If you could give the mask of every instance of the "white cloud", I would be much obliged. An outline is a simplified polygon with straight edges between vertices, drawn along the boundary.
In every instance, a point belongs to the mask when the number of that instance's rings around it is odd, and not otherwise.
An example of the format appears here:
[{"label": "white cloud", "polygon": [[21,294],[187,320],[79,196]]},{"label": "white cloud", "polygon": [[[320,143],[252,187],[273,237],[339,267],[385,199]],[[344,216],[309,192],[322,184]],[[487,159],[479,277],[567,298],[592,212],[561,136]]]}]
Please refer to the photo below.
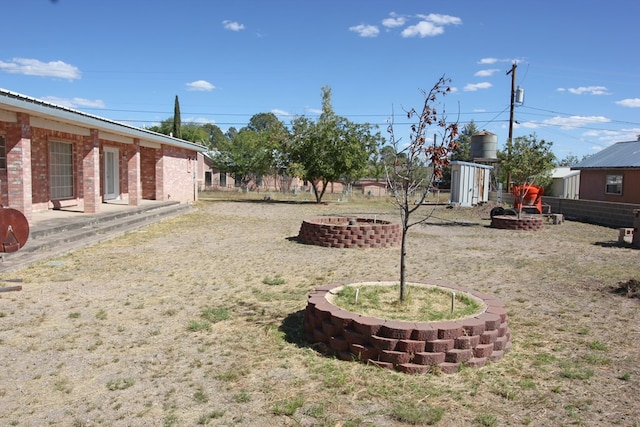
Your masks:
[{"label": "white cloud", "polygon": [[182,118],[182,122],[184,123],[203,124],[215,124],[215,120],[213,120],[208,118],[204,118],[200,117],[201,118]]},{"label": "white cloud", "polygon": [[496,72],[501,71],[498,69],[484,69],[486,70],[481,70],[475,73],[474,76],[479,77],[489,77],[496,73]]},{"label": "white cloud", "polygon": [[67,64],[62,61],[53,61],[45,63],[36,59],[14,58],[9,62],[0,61],[0,70],[10,73],[37,76],[62,78],[71,80],[81,78],[81,73],[77,67]]},{"label": "white cloud", "polygon": [[547,125],[559,126],[564,129],[570,129],[574,128],[587,126],[593,124],[608,123],[612,120],[602,116],[575,116],[563,117],[557,116],[550,119],[545,120],[541,123]]},{"label": "white cloud", "polygon": [[245,29],[244,25],[237,22],[228,20],[224,20],[223,22],[222,20],[223,27],[228,30],[235,31],[240,31]]},{"label": "white cloud", "polygon": [[41,99],[46,102],[64,107],[76,109],[81,108],[105,108],[105,103],[101,100],[91,100],[77,97],[73,98],[63,98],[52,96],[48,96]]},{"label": "white cloud", "polygon": [[468,84],[462,89],[467,92],[471,92],[484,89],[488,89],[492,87],[492,84],[488,82],[480,82],[482,83],[472,84]]},{"label": "white cloud", "polygon": [[210,91],[216,88],[215,87],[214,85],[204,80],[198,80],[193,82],[189,83],[186,84],[189,91]]},{"label": "white cloud", "polygon": [[625,107],[636,108],[640,108],[640,98],[627,98],[629,99],[625,99],[618,101],[616,101],[616,104]]},{"label": "white cloud", "polygon": [[448,15],[432,14],[428,15],[417,15],[422,20],[417,24],[409,26],[401,32],[402,37],[406,38],[419,36],[420,38],[436,36],[444,33],[444,25],[459,25],[463,22],[460,18]]},{"label": "white cloud", "polygon": [[483,58],[478,61],[478,64],[485,65],[490,65],[498,63],[515,63],[517,64],[521,62],[521,60],[517,59],[502,58],[502,59],[498,58],[488,57],[487,58]]},{"label": "white cloud", "polygon": [[398,27],[404,25],[406,21],[406,17],[399,16],[393,12],[389,14],[391,16],[387,18],[382,21],[382,25],[388,28],[393,28]]},{"label": "white cloud", "polygon": [[272,113],[278,117],[291,117],[291,115],[290,113],[283,110],[277,109],[272,109],[271,112]]},{"label": "white cloud", "polygon": [[598,95],[608,95],[607,88],[603,86],[590,86],[586,87],[582,87],[574,88],[558,88],[558,91],[562,92],[567,91],[570,93],[577,95],[585,94]]},{"label": "white cloud", "polygon": [[360,25],[349,27],[349,31],[356,32],[361,37],[377,37],[380,32],[377,26],[360,24]]},{"label": "white cloud", "polygon": [[427,15],[418,15],[418,17],[427,21],[440,25],[458,25],[462,24],[462,20],[458,17],[448,15],[432,14]]},{"label": "white cloud", "polygon": [[435,36],[444,33],[444,28],[427,21],[422,21],[417,24],[410,26],[403,30],[401,34],[405,38],[418,36],[422,38],[429,36]]}]

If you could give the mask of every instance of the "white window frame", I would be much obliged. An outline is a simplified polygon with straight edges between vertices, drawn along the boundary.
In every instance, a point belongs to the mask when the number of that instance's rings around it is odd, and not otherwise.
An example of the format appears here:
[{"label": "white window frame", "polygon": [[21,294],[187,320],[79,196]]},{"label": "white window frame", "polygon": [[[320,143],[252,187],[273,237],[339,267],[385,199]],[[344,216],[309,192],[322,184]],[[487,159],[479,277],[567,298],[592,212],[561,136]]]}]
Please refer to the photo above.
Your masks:
[{"label": "white window frame", "polygon": [[51,200],[63,200],[75,198],[75,184],[73,154],[73,144],[59,141],[50,141],[49,146],[49,187]]},{"label": "white window frame", "polygon": [[616,195],[622,195],[623,178],[623,174],[606,174],[605,190],[605,194]]}]

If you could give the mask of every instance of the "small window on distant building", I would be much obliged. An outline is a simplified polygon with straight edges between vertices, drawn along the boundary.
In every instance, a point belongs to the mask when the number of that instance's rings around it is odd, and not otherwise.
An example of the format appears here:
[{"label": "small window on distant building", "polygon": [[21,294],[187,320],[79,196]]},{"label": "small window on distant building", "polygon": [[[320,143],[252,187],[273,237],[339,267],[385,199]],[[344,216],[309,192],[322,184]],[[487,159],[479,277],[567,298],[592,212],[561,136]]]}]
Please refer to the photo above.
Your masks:
[{"label": "small window on distant building", "polygon": [[606,175],[606,184],[605,193],[607,194],[622,195],[622,189],[623,175]]},{"label": "small window on distant building", "polygon": [[225,188],[227,185],[227,177],[226,172],[220,172],[219,174],[220,180],[219,178],[220,183],[219,186]]},{"label": "small window on distant building", "polygon": [[6,140],[4,135],[0,135],[0,168],[1,170],[5,170],[7,165],[6,158]]}]

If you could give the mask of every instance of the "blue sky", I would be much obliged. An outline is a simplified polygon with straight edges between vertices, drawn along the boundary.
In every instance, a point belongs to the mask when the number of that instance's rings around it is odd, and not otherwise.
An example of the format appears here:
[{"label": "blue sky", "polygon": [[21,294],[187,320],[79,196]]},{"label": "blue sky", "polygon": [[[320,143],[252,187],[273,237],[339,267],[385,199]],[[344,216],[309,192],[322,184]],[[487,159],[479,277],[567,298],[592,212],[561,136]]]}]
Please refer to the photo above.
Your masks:
[{"label": "blue sky", "polygon": [[535,2],[491,0],[482,1],[292,0],[178,0],[6,0],[3,4],[3,20],[0,31],[0,87],[12,91],[136,126],[150,126],[173,115],[174,97],[179,96],[182,121],[216,123],[224,132],[231,126],[241,129],[255,113],[272,112],[287,124],[296,115],[316,116],[321,108],[321,87],[331,86],[334,112],[353,121],[378,124],[385,138],[388,119],[394,114],[396,136],[407,139],[408,125],[403,110],[422,107],[422,90],[428,90],[442,74],[452,79],[453,93],[444,99],[448,119],[463,124],[473,120],[478,127],[497,134],[500,149],[507,143],[511,79],[506,73],[516,61],[516,83],[525,90],[524,103],[516,107],[514,137],[532,134],[552,142],[557,157],[590,155],[615,142],[635,139],[640,133],[640,58],[636,46],[640,3],[636,0],[584,1],[540,0]]}]

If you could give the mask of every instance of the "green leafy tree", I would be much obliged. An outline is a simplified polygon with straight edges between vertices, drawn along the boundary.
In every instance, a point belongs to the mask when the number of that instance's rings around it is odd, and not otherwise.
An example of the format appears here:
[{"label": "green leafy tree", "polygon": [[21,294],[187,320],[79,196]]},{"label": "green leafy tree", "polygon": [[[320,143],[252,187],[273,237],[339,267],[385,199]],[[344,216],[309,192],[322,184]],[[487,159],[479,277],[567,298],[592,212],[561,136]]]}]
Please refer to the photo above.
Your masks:
[{"label": "green leafy tree", "polygon": [[246,191],[251,181],[255,181],[268,172],[272,163],[272,151],[270,147],[264,144],[264,141],[257,132],[248,129],[244,129],[237,133],[233,140],[226,140],[219,145],[217,154],[213,157],[213,164],[219,170],[231,173],[236,180],[240,181],[241,188]]},{"label": "green leafy tree", "polygon": [[182,139],[181,121],[180,108],[178,96],[176,94],[174,104],[173,128],[173,135],[175,138]]},{"label": "green leafy tree", "polygon": [[222,143],[227,140],[226,136],[218,126],[210,123],[202,124],[202,128],[207,132],[208,138],[208,142],[207,146],[210,148],[216,148]]},{"label": "green leafy tree", "polygon": [[569,154],[564,158],[559,161],[558,160],[557,166],[560,167],[568,167],[573,166],[587,159],[591,155],[584,155],[580,160],[577,155]]},{"label": "green leafy tree", "polygon": [[[553,143],[542,140],[538,140],[535,134],[530,134],[532,135],[515,138],[512,145],[510,159],[502,153],[501,158],[502,173],[506,174],[510,174],[512,182],[526,189],[531,185],[535,184],[543,188],[549,184],[551,180],[551,173],[556,162],[556,158],[552,151],[552,147]],[[523,201],[526,196],[526,191],[520,191],[519,195],[520,199],[520,208],[518,214],[519,218],[522,210]]]},{"label": "green leafy tree", "polygon": [[329,183],[340,179],[351,181],[362,176],[366,168],[376,136],[371,134],[371,126],[355,124],[345,118],[335,115],[331,103],[331,89],[325,85],[322,89],[322,113],[316,123],[303,116],[295,118],[292,123],[292,131],[291,144],[289,148],[289,171],[311,184],[317,203],[320,203]]},{"label": "green leafy tree", "polygon": [[260,113],[253,116],[245,129],[255,132],[259,137],[261,146],[270,151],[271,154],[269,168],[269,173],[264,176],[265,181],[272,178],[274,186],[277,190],[279,183],[283,183],[287,178],[286,174],[288,163],[288,149],[289,133],[284,123],[277,118],[273,113]]},{"label": "green leafy tree", "polygon": [[[425,212],[422,206],[433,186],[435,180],[441,177],[443,169],[449,164],[450,155],[457,148],[458,123],[448,124],[443,110],[442,115],[438,111],[439,99],[450,92],[450,79],[442,76],[428,93],[423,91],[424,103],[421,111],[411,110],[407,112],[408,120],[416,119],[418,123],[412,124],[409,144],[404,147],[394,134],[393,121],[389,126],[390,139],[394,155],[387,169],[387,180],[396,205],[400,211],[402,234],[400,256],[400,301],[406,301],[406,269],[407,239],[409,228],[425,222],[434,211]],[[422,215],[416,219],[410,217],[421,209]],[[433,142],[429,137],[430,130],[433,135]]]},{"label": "green leafy tree", "polygon": [[225,134],[225,136],[228,140],[232,140],[235,139],[236,135],[238,134],[238,130],[234,127],[230,127]]},{"label": "green leafy tree", "polygon": [[457,146],[451,153],[451,160],[458,161],[471,161],[471,138],[474,134],[479,133],[477,127],[473,120],[472,121],[464,125],[458,137],[456,142]]},{"label": "green leafy tree", "polygon": [[[203,145],[211,149],[217,147],[218,143],[226,139],[224,134],[216,124],[207,123],[203,124],[191,123],[186,123],[181,126],[182,139]],[[173,132],[174,117],[169,118],[161,121],[159,125],[149,127],[148,130],[167,135],[171,135]]]}]

